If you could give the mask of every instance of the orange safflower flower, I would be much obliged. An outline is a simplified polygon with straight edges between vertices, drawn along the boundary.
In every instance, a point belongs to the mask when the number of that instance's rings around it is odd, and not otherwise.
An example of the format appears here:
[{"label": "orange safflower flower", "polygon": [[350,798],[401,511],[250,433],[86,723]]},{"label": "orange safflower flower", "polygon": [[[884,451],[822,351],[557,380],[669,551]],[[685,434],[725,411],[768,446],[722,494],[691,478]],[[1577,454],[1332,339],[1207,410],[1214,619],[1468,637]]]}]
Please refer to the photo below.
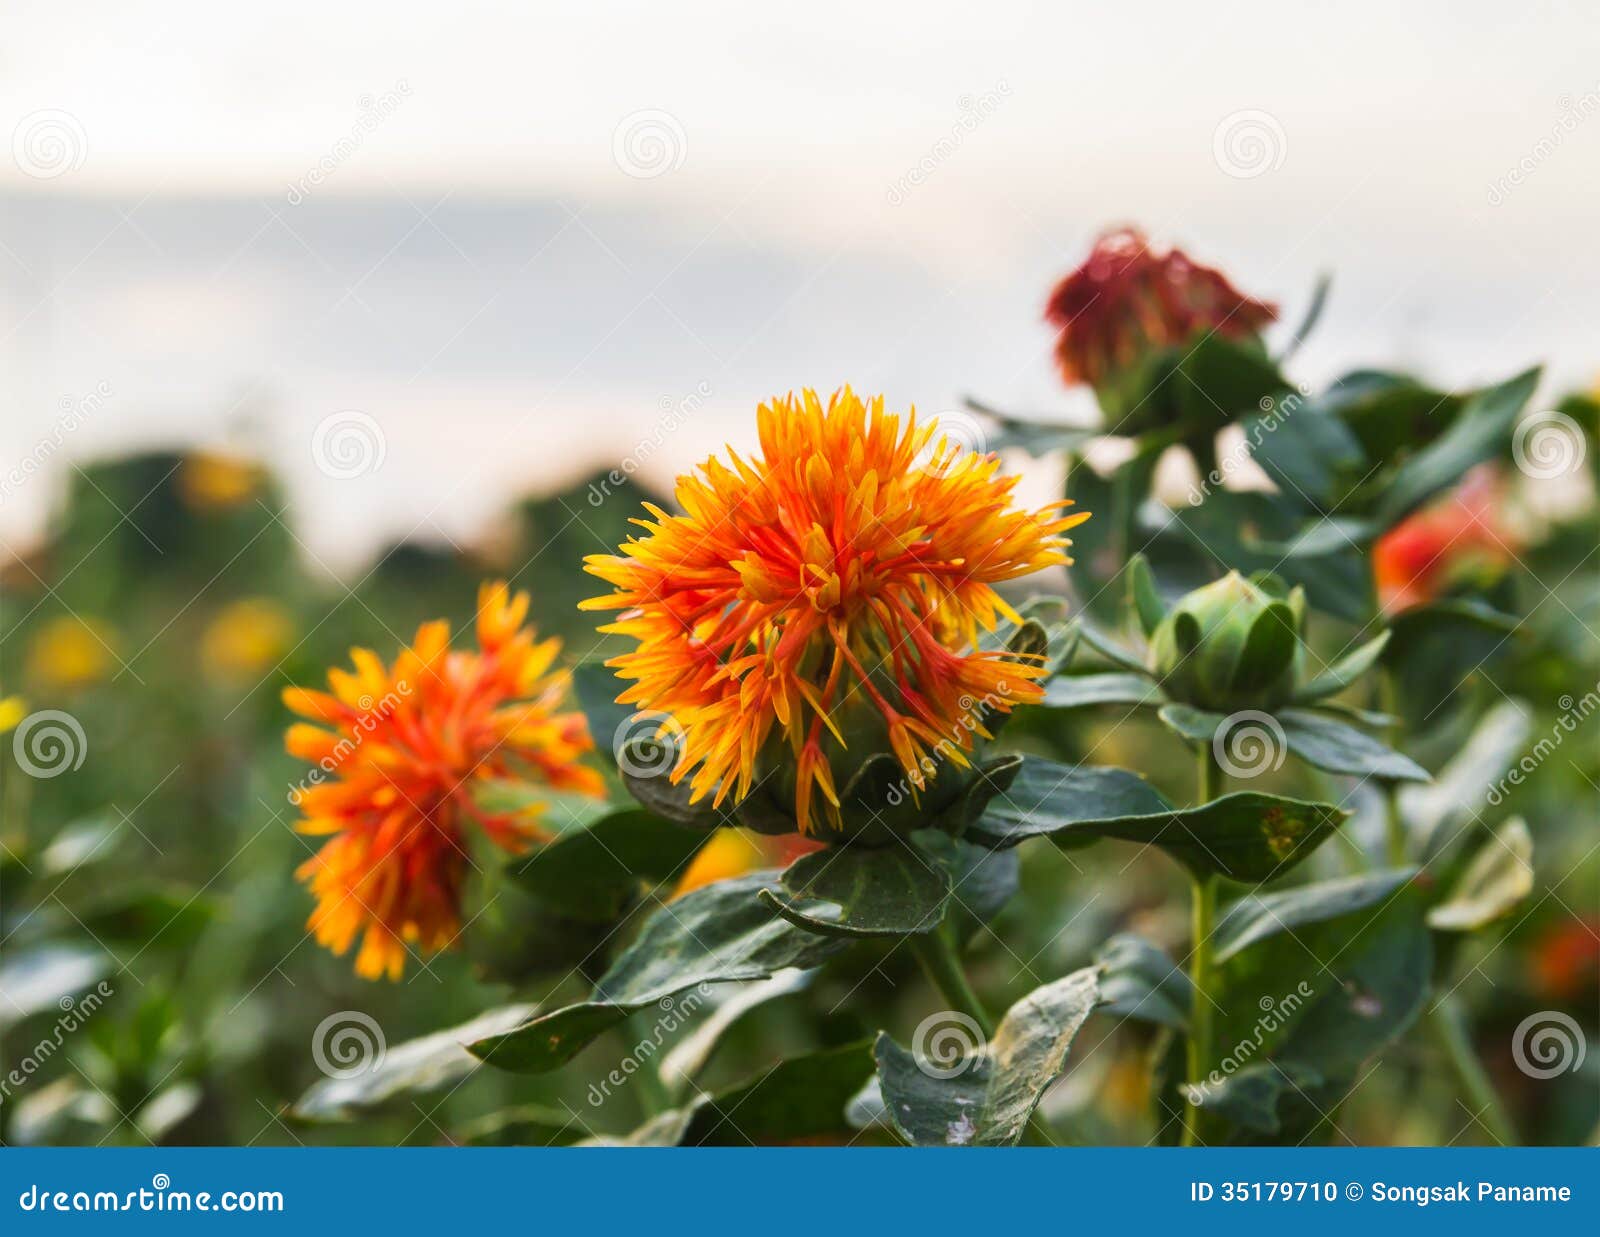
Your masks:
[{"label": "orange safflower flower", "polygon": [[469,860],[469,826],[478,825],[499,847],[514,853],[541,839],[537,810],[487,814],[471,798],[475,780],[514,776],[560,789],[598,795],[604,787],[598,773],[578,762],[593,747],[582,714],[557,712],[568,688],[568,674],[551,670],[561,644],[553,638],[536,643],[533,630],[522,626],[530,604],[526,592],[511,596],[504,582],[481,588],[476,623],[479,652],[451,651],[448,623],[427,622],[389,668],[370,649],[352,649],[353,673],[335,667],[327,673],[332,694],[292,687],[282,694],[290,710],[334,729],[296,722],[286,732],[287,751],[318,766],[291,798],[303,815],[300,832],[333,837],[297,871],[319,901],[308,922],[318,941],[340,955],[362,934],[355,970],[366,979],[403,974],[408,942],[431,954],[450,946],[460,931],[462,890]]},{"label": "orange safflower flower", "polygon": [[776,727],[796,764],[795,820],[809,833],[814,788],[836,827],[840,800],[824,734],[840,749],[864,737],[846,717],[864,713],[915,789],[924,785],[923,763],[930,748],[961,763],[973,740],[974,700],[1003,710],[1041,698],[1044,666],[975,646],[999,615],[1019,621],[992,586],[1069,560],[1063,533],[1088,515],[1060,515],[1065,500],[1035,512],[1007,509],[1017,478],[1000,474],[998,460],[936,435],[934,423],[884,413],[881,396],[865,404],[846,386],[823,405],[813,391],[763,404],[757,412],[761,456],[748,461],[730,448],[728,465],[714,457],[677,483],[678,517],[647,504],[652,520],[635,520],[648,534],[622,545],[622,555],[591,555],[585,568],[617,589],[582,606],[623,612],[602,630],[635,638],[639,647],[608,662],[630,685],[617,700],[670,715],[681,739],[673,782],[690,774],[691,800],[745,798],[754,783],[758,756]]},{"label": "orange safflower flower", "polygon": [[1126,227],[1104,233],[1087,259],[1058,283],[1046,304],[1045,319],[1059,330],[1057,360],[1066,383],[1099,386],[1114,372],[1131,367],[1151,352],[1182,344],[1207,329],[1233,337],[1254,334],[1277,317],[1276,306],[1241,293],[1222,272],[1196,262],[1181,250],[1155,251],[1139,229]]},{"label": "orange safflower flower", "polygon": [[1372,555],[1375,585],[1382,610],[1392,613],[1436,600],[1456,585],[1475,578],[1490,578],[1505,570],[1521,547],[1521,539],[1508,525],[1503,515],[1505,500],[1503,484],[1491,466],[1481,466],[1468,473],[1455,490],[1390,529],[1375,543]]}]

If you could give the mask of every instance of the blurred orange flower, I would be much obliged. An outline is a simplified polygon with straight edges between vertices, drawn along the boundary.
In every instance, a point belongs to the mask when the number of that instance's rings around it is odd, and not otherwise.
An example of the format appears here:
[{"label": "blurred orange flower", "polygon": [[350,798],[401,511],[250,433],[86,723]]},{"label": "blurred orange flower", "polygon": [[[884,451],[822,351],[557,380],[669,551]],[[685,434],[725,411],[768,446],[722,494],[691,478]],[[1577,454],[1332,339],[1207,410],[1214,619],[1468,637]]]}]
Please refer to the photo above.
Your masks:
[{"label": "blurred orange flower", "polygon": [[1452,493],[1402,521],[1379,539],[1373,549],[1374,578],[1381,608],[1391,613],[1433,601],[1453,587],[1470,580],[1490,580],[1504,570],[1521,547],[1521,540],[1503,517],[1505,498],[1503,482],[1490,464],[1472,470]]},{"label": "blurred orange flower", "polygon": [[586,568],[617,590],[583,603],[584,608],[620,610],[618,620],[600,629],[635,638],[639,647],[608,662],[630,685],[618,701],[669,714],[682,739],[673,781],[692,772],[691,799],[745,797],[752,787],[757,755],[776,725],[796,765],[795,818],[809,832],[814,789],[836,823],[840,801],[822,735],[848,745],[840,714],[853,699],[869,711],[914,788],[924,785],[923,758],[932,747],[963,764],[975,728],[961,725],[979,699],[1002,711],[1040,698],[1044,665],[976,647],[978,634],[1013,613],[993,585],[1069,560],[1064,532],[1089,517],[1059,513],[1066,500],[1034,512],[1008,509],[1017,478],[999,473],[999,460],[939,436],[932,422],[885,414],[881,397],[864,404],[847,386],[823,404],[812,390],[762,405],[757,413],[761,456],[750,461],[729,450],[729,465],[713,458],[676,485],[681,517],[650,506],[645,538],[627,541],[620,556],[591,555]]},{"label": "blurred orange flower", "polygon": [[451,651],[448,624],[427,622],[389,668],[367,649],[352,649],[354,672],[330,669],[331,694],[294,687],[283,692],[287,707],[332,729],[296,722],[286,733],[287,750],[317,766],[291,799],[303,815],[300,832],[334,836],[297,871],[319,901],[308,923],[320,943],[342,955],[361,934],[355,970],[365,978],[402,975],[409,942],[430,953],[449,947],[460,932],[462,890],[470,853],[470,826],[477,825],[501,848],[514,853],[541,839],[537,808],[516,813],[487,814],[472,800],[473,783],[486,778],[517,777],[559,789],[597,795],[604,789],[598,773],[578,762],[592,746],[582,714],[557,711],[568,689],[568,674],[551,670],[560,645],[554,638],[538,643],[524,623],[530,598],[496,582],[481,589],[476,623],[479,652]]}]

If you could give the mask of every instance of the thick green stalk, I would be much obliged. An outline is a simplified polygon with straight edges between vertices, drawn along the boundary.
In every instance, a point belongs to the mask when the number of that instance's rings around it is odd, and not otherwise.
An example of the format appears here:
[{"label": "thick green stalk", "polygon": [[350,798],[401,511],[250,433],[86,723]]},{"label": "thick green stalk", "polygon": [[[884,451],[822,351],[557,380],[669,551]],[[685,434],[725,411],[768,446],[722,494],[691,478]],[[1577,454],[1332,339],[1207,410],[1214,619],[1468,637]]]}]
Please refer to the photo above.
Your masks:
[{"label": "thick green stalk", "polygon": [[[1191,1089],[1201,1086],[1211,1060],[1213,999],[1210,995],[1212,945],[1216,908],[1216,879],[1211,876],[1196,876],[1193,882],[1191,908],[1192,935],[1190,961],[1192,997],[1187,1040],[1187,1080]],[[1218,797],[1222,789],[1223,775],[1210,744],[1200,751],[1198,763],[1198,804],[1203,805]],[[1183,1146],[1195,1146],[1199,1140],[1200,1111],[1191,1098],[1186,1108]]]},{"label": "thick green stalk", "polygon": [[1452,995],[1444,993],[1428,1012],[1429,1029],[1449,1062],[1473,1112],[1497,1144],[1503,1146],[1517,1146],[1516,1131],[1492,1082],[1483,1067],[1472,1044],[1461,1008]]},{"label": "thick green stalk", "polygon": [[983,1003],[972,988],[954,947],[941,928],[928,933],[913,935],[908,938],[918,960],[930,980],[955,1010],[972,1018],[978,1025],[986,1040],[994,1035],[995,1023]]}]

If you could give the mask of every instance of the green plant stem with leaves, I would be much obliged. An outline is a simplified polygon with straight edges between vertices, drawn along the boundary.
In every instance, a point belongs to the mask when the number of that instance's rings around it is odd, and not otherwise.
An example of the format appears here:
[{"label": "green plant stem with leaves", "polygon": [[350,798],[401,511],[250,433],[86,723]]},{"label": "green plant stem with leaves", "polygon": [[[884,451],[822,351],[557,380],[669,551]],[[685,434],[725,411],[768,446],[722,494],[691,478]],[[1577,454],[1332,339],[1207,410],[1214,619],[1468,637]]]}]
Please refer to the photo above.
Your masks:
[{"label": "green plant stem with leaves", "polygon": [[[1213,937],[1216,909],[1216,877],[1198,875],[1193,878],[1191,912],[1192,936],[1190,966],[1192,995],[1187,1042],[1187,1080],[1192,1090],[1202,1083],[1212,1052],[1212,999],[1209,992]],[[1222,789],[1223,775],[1210,743],[1201,748],[1198,759],[1198,805],[1203,805],[1218,797]],[[1185,1147],[1199,1144],[1200,1111],[1191,1091],[1187,1105],[1182,1143]]]},{"label": "green plant stem with leaves", "polygon": [[995,1022],[970,984],[955,947],[941,926],[931,932],[909,937],[913,952],[930,980],[953,1009],[973,1019],[987,1040],[995,1033]]},{"label": "green plant stem with leaves", "polygon": [[[1475,1117],[1499,1145],[1516,1145],[1516,1131],[1497,1091],[1479,1059],[1468,1028],[1465,1013],[1452,994],[1445,993],[1428,1007],[1425,1017],[1428,1031],[1445,1057]],[[1388,863],[1392,867],[1404,867],[1410,860],[1409,836],[1399,803],[1398,784],[1391,781],[1383,785]],[[1403,725],[1399,718],[1397,686],[1392,673],[1386,671],[1379,676],[1379,697],[1382,710],[1396,717],[1389,734],[1390,745],[1400,749]]]}]

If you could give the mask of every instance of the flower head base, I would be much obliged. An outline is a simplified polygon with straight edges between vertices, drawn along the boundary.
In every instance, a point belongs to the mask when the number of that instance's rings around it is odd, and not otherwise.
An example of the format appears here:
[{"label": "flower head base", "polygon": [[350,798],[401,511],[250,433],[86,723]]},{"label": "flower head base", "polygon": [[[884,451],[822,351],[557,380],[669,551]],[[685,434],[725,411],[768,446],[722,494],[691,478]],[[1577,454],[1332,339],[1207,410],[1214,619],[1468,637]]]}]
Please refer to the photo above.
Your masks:
[{"label": "flower head base", "polygon": [[690,777],[691,799],[745,800],[771,770],[793,779],[792,826],[814,832],[819,811],[839,831],[842,775],[878,753],[891,752],[913,789],[923,787],[930,753],[963,765],[976,737],[988,737],[981,718],[1040,698],[1043,663],[977,647],[980,633],[1015,615],[993,586],[1068,560],[1063,533],[1088,515],[1061,515],[1062,502],[1036,512],[1008,510],[1016,478],[999,474],[999,461],[936,436],[934,424],[885,413],[881,398],[865,403],[846,387],[823,404],[811,390],[763,405],[758,412],[759,458],[712,459],[678,483],[679,517],[650,506],[645,537],[624,544],[621,556],[592,556],[586,568],[617,590],[583,606],[623,612],[603,630],[635,638],[638,648],[609,662],[630,685],[618,700],[671,715],[681,738],[672,780]]},{"label": "flower head base", "polygon": [[577,762],[592,747],[582,714],[557,712],[567,688],[567,674],[551,670],[560,642],[536,642],[532,630],[522,626],[530,600],[498,583],[481,589],[476,623],[479,652],[450,651],[447,623],[427,622],[390,667],[367,649],[352,649],[353,671],[329,670],[331,694],[293,687],[283,693],[287,707],[332,729],[297,722],[286,732],[287,749],[317,766],[291,798],[303,815],[300,832],[333,836],[297,872],[319,900],[309,922],[320,943],[342,954],[362,935],[355,969],[366,978],[402,975],[409,942],[429,953],[449,947],[460,931],[462,890],[469,860],[470,826],[479,826],[497,845],[513,853],[540,839],[536,811],[497,815],[481,811],[471,796],[475,781],[516,776],[561,789],[597,795],[603,787],[597,772]]},{"label": "flower head base", "polygon": [[1276,306],[1241,293],[1221,272],[1193,261],[1182,250],[1155,251],[1137,228],[1123,228],[1102,234],[1085,262],[1059,282],[1046,304],[1045,319],[1059,330],[1056,353],[1063,379],[1070,385],[1085,384],[1094,388],[1108,415],[1124,415],[1133,401],[1123,396],[1131,383],[1142,388],[1145,369],[1162,354],[1209,332],[1235,338],[1251,338],[1276,317]]},{"label": "flower head base", "polygon": [[1298,588],[1286,597],[1274,595],[1263,583],[1232,573],[1186,595],[1162,621],[1152,636],[1148,664],[1171,699],[1194,707],[1226,713],[1253,708],[1270,710],[1287,702],[1294,692],[1301,662],[1300,633],[1304,617],[1304,597]]}]

